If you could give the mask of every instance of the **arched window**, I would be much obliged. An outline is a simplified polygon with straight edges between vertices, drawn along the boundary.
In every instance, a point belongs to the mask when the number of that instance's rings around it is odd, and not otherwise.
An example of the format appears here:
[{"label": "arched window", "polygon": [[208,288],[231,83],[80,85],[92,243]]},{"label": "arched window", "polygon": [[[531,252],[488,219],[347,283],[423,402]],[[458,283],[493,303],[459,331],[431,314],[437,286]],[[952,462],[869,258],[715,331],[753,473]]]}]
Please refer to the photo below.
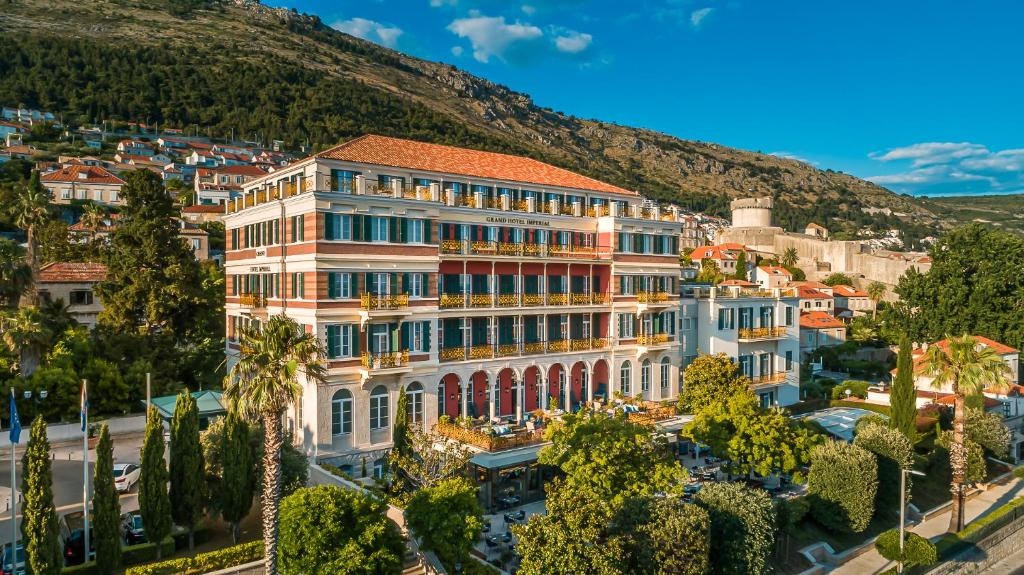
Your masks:
[{"label": "arched window", "polygon": [[632,394],[631,385],[631,363],[628,361],[624,361],[620,368],[620,390],[622,394],[628,396]]},{"label": "arched window", "polygon": [[665,357],[661,362],[660,373],[661,371],[661,387],[663,394],[667,393],[670,387],[671,373],[671,364],[669,358]]},{"label": "arched window", "polygon": [[650,387],[652,372],[651,374],[652,366],[649,359],[645,359],[642,363],[641,372],[641,390],[644,394],[650,391]]},{"label": "arched window", "polygon": [[437,393],[437,417],[439,418],[444,415],[446,415],[446,389],[443,378],[438,384]]},{"label": "arched window", "polygon": [[387,389],[383,386],[377,386],[372,390],[370,398],[370,430],[386,429],[389,425],[389,415],[388,394]]},{"label": "arched window", "polygon": [[349,435],[352,431],[352,393],[344,388],[334,393],[331,403],[332,409],[332,435],[336,436]]},{"label": "arched window", "polygon": [[406,393],[408,400],[408,412],[407,414],[410,424],[422,428],[423,422],[423,398],[424,394],[423,387],[419,382],[414,382],[406,388]]}]

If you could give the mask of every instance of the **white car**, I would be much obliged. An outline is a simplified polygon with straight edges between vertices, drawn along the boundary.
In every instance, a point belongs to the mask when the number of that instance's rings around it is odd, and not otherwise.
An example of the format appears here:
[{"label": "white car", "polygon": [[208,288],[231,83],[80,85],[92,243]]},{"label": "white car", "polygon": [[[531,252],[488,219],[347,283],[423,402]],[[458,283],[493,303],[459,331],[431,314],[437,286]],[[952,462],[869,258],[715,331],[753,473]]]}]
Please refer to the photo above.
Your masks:
[{"label": "white car", "polygon": [[113,474],[116,490],[119,492],[129,492],[136,483],[140,480],[141,468],[138,464],[124,463],[118,463],[113,466]]}]

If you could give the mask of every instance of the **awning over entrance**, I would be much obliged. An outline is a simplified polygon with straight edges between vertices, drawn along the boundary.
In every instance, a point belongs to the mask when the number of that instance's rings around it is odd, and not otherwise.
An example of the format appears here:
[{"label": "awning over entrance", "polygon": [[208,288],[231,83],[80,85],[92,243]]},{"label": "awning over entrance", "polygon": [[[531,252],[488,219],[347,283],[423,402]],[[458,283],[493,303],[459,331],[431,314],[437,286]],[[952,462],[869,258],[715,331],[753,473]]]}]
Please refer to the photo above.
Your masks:
[{"label": "awning over entrance", "polygon": [[538,451],[547,444],[539,444],[521,448],[494,453],[488,452],[481,452],[471,458],[470,463],[488,469],[499,469],[510,466],[531,462],[536,460]]}]

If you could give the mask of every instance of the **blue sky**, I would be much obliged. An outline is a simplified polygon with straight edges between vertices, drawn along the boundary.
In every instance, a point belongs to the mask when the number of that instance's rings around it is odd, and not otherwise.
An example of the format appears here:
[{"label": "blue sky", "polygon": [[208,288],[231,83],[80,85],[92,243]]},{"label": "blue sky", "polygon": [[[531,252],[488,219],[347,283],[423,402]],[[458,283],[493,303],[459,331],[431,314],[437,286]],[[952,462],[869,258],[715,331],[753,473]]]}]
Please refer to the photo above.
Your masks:
[{"label": "blue sky", "polygon": [[659,130],[676,136],[791,157],[868,178],[894,190],[914,194],[967,194],[1024,192],[1024,2],[893,1],[679,0],[518,0],[510,3],[497,0],[264,0],[314,14],[335,28],[422,58],[445,62],[532,96],[536,104],[578,116]]}]

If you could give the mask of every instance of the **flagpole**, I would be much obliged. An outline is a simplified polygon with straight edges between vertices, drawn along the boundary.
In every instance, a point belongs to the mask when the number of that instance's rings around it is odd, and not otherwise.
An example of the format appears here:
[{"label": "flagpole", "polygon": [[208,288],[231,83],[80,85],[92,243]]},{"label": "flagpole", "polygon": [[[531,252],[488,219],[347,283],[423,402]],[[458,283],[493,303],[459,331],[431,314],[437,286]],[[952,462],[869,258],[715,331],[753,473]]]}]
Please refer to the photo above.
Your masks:
[{"label": "flagpole", "polygon": [[[11,449],[11,512],[12,534],[11,548],[12,558],[16,558],[17,527],[16,512],[17,507],[16,502],[16,464],[15,443],[13,435],[15,422],[13,416],[11,419],[11,435],[10,439]],[[12,405],[14,400],[13,386],[10,391]],[[17,565],[15,560],[11,565]]]},{"label": "flagpole", "polygon": [[83,441],[83,513],[84,541],[83,554],[84,562],[89,562],[89,557],[90,540],[89,525],[88,494],[89,489],[88,466],[88,414],[87,383],[84,378],[82,381],[82,419]]}]

